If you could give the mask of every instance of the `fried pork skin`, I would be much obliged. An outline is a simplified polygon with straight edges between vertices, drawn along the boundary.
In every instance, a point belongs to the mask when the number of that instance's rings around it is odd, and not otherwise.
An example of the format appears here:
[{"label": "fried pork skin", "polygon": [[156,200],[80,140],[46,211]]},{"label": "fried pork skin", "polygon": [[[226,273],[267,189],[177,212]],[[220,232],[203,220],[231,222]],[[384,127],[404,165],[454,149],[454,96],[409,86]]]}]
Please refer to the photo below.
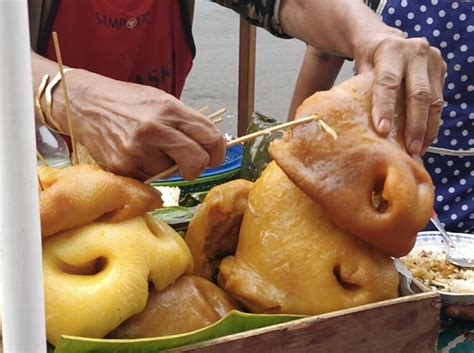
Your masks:
[{"label": "fried pork skin", "polygon": [[221,260],[226,256],[234,254],[237,246],[238,238],[243,215],[247,207],[248,195],[254,183],[244,180],[235,180],[212,188],[196,213],[191,222],[185,238],[193,256],[194,262],[194,274],[211,280],[217,270]]},{"label": "fried pork skin", "polygon": [[249,196],[248,206],[243,218],[236,255],[225,258],[221,263],[219,275],[221,287],[251,311],[258,313],[278,313],[314,315],[397,297],[398,293],[398,274],[390,258],[382,254],[371,245],[343,230],[331,222],[327,213],[291,182],[275,163],[271,163],[257,181]]},{"label": "fried pork skin", "polygon": [[182,237],[166,224],[149,216],[144,216],[117,223],[102,223],[96,222],[56,234],[43,242],[43,259],[47,337],[49,342],[56,346],[62,334],[95,338],[102,338],[130,317],[140,312],[145,308],[149,294],[149,281],[159,292],[173,283],[183,274],[192,272],[192,256]]},{"label": "fried pork skin", "polygon": [[312,199],[324,208],[334,223],[369,242],[388,255],[397,256],[406,255],[414,245],[417,233],[423,229],[429,221],[434,201],[434,188],[430,177],[423,165],[407,154],[404,144],[403,127],[405,116],[405,106],[399,106],[399,112],[392,130],[388,137],[378,135],[375,131],[371,120],[372,76],[367,74],[357,76],[340,84],[329,91],[316,93],[305,101],[298,109],[297,118],[316,114],[335,130],[338,136],[336,140],[322,129],[316,121],[299,126],[286,133],[283,139],[274,141],[269,150],[271,155],[291,180]]},{"label": "fried pork skin", "polygon": [[195,276],[182,276],[173,284],[161,292],[151,289],[147,305],[143,311],[127,320],[108,336],[110,338],[127,339],[155,337],[185,333],[200,329],[210,325],[227,315],[231,310],[240,308],[238,304],[220,288],[211,282],[203,278]]},{"label": "fried pork skin", "polygon": [[118,222],[138,216],[148,211],[161,207],[162,203],[160,193],[152,187],[130,178],[121,177],[102,170],[97,166],[89,165],[78,165],[59,170],[46,167],[38,167],[38,174],[43,190],[40,195],[42,237],[46,238],[54,233],[90,223],[97,220],[105,222]]}]

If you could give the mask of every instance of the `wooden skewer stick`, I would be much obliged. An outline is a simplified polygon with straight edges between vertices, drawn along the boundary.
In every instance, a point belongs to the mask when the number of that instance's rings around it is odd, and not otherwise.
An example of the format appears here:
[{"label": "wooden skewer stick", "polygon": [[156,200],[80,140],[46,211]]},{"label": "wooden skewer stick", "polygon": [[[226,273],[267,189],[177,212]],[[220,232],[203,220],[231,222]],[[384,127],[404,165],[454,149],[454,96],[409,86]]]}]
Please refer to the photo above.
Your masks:
[{"label": "wooden skewer stick", "polygon": [[208,116],[208,119],[213,120],[221,115],[226,112],[226,108],[223,108],[213,113]]},{"label": "wooden skewer stick", "polygon": [[69,99],[65,77],[64,70],[60,48],[57,33],[53,31],[52,36],[56,55],[58,63],[59,71],[61,78],[63,91],[65,102],[66,110],[66,114],[68,122],[69,133],[70,133],[73,156],[73,159],[77,164],[79,160],[76,147],[75,135],[74,133],[71,115],[70,101]]},{"label": "wooden skewer stick", "polygon": [[283,130],[295,126],[310,122],[319,119],[319,117],[315,115],[312,115],[307,117],[285,123],[278,125],[247,135],[237,138],[228,142],[227,147],[232,147],[242,143],[256,138],[263,135],[268,135],[276,131]]},{"label": "wooden skewer stick", "polygon": [[[272,133],[276,131],[283,130],[295,126],[307,123],[316,120],[321,119],[316,115],[312,115],[307,117],[285,123],[272,127],[247,135],[237,138],[227,143],[227,148],[231,147],[256,138],[263,135],[267,135]],[[154,181],[163,178],[168,177],[178,171],[179,167],[177,164],[171,167],[148,179],[143,183],[148,184]]]},{"label": "wooden skewer stick", "polygon": [[215,124],[217,124],[223,121],[223,118],[215,118],[217,119],[213,119],[212,122]]},{"label": "wooden skewer stick", "polygon": [[207,106],[204,106],[197,110],[198,112],[203,113],[209,109],[210,107],[210,105],[205,105]]}]

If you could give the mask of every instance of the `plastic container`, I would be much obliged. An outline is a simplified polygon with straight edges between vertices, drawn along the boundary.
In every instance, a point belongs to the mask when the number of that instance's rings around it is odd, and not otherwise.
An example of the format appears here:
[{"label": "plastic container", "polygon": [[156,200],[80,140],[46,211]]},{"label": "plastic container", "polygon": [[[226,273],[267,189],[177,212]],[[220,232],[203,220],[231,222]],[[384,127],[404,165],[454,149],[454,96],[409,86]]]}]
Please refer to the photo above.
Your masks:
[{"label": "plastic container", "polygon": [[235,179],[240,178],[243,150],[243,146],[238,145],[228,149],[226,155],[224,163],[216,168],[207,168],[201,177],[193,181],[187,181],[177,175],[165,180],[161,180],[151,183],[155,186],[161,186],[180,187],[182,196],[188,193],[207,191],[213,187]]},{"label": "plastic container", "polygon": [[[69,149],[64,139],[58,134],[50,130],[40,123],[36,122],[36,136],[37,150],[46,161],[49,167],[60,169],[70,165],[70,154]],[[44,161],[40,158],[38,158],[38,165],[45,165]]]}]

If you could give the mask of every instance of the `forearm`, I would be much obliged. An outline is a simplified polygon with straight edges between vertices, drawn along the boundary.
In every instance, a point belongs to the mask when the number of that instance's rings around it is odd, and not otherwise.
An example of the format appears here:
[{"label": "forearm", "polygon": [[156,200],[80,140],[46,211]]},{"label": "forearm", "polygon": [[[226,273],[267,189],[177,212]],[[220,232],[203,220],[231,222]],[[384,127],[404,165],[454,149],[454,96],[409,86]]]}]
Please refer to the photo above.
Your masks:
[{"label": "forearm", "polygon": [[[65,75],[72,114],[72,120],[74,124],[76,134],[81,132],[83,126],[76,126],[79,120],[84,121],[84,117],[92,123],[94,115],[86,114],[84,112],[87,108],[95,106],[98,93],[103,85],[103,81],[104,77],[85,70],[77,69],[73,71],[68,71]],[[56,76],[59,71],[58,64],[31,51],[32,61],[33,87],[34,97],[37,94],[39,86],[45,74],[49,76],[49,83]],[[66,111],[66,102],[62,85],[62,80],[51,91],[52,95],[51,114],[54,119],[60,126],[62,131],[69,133],[69,129]],[[43,93],[41,101],[40,101],[43,113],[46,114],[48,109],[48,105],[46,101],[46,94]]]},{"label": "forearm", "polygon": [[293,37],[297,38],[322,51],[345,57],[356,58],[358,48],[367,46],[367,43],[376,42],[389,34],[393,35],[402,36],[400,31],[385,25],[361,0],[281,0],[280,15],[280,20],[283,32]]},{"label": "forearm", "polygon": [[[187,179],[193,179],[199,176],[206,167],[216,167],[223,162],[225,154],[225,142],[219,130],[214,123],[199,113],[188,107],[171,95],[154,87],[119,81],[84,70],[76,69],[65,74],[68,91],[74,132],[77,141],[86,147],[92,157],[105,169],[121,175],[131,176],[144,180],[176,164],[179,166],[181,175]],[[63,89],[64,80],[54,88],[52,103],[52,115],[62,130],[69,133]],[[32,60],[35,95],[45,73],[54,78],[58,70],[57,64],[32,53]],[[41,110],[46,111],[48,107],[43,98]]]},{"label": "forearm", "polygon": [[295,116],[296,110],[301,103],[309,96],[316,92],[330,89],[333,85],[344,61],[342,57],[335,56],[323,53],[320,51],[311,47],[308,47],[305,53],[305,55],[296,84],[288,116],[288,120],[293,120]]}]

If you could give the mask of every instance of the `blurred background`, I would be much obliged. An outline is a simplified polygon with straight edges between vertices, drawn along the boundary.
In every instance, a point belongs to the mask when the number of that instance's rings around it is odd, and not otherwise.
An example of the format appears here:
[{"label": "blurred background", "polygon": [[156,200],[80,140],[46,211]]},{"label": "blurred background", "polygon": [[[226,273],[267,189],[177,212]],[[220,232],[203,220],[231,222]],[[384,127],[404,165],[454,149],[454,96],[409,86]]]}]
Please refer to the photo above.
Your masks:
[{"label": "blurred background", "polygon": [[[219,124],[222,131],[236,134],[237,127],[238,61],[239,27],[239,18],[237,14],[216,4],[203,0],[196,0],[196,4],[193,29],[197,50],[194,66],[186,83],[182,98],[186,104],[196,109],[211,104],[208,114],[223,107],[228,108],[223,122]],[[257,36],[255,109],[279,120],[286,120],[289,106],[300,66],[303,59],[305,44],[295,39],[281,39],[274,37],[262,29],[257,29]],[[352,63],[346,62],[337,81],[345,79],[352,76]]]}]

